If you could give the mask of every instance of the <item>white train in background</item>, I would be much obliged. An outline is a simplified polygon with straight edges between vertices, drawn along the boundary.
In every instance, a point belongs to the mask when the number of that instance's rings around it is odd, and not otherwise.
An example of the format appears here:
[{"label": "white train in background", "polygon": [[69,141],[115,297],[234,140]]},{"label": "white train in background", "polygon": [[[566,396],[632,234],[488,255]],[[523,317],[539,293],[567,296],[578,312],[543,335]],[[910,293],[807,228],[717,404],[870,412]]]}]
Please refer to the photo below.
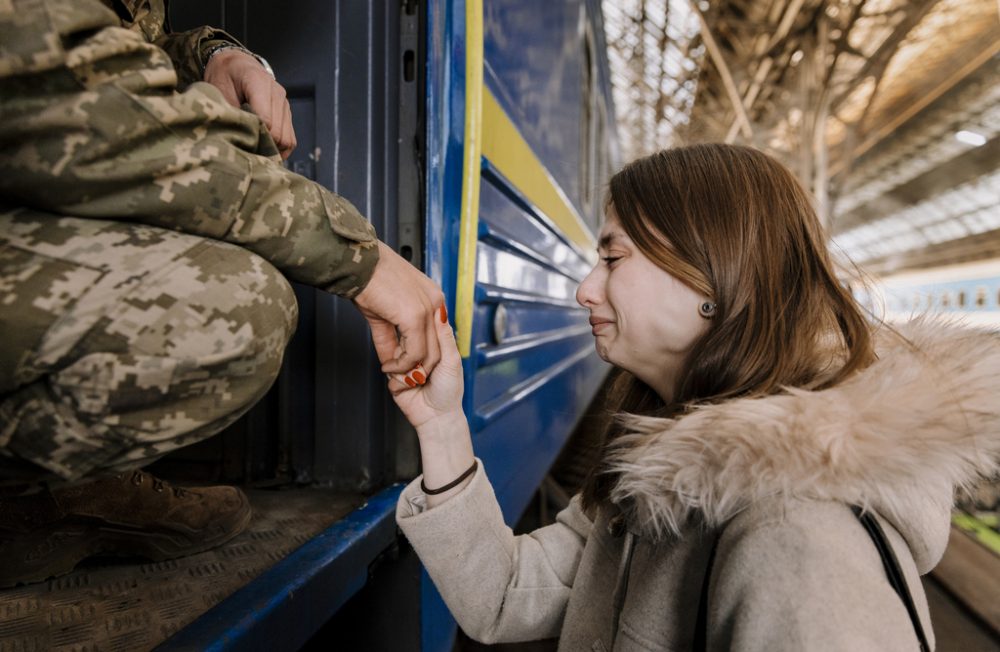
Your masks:
[{"label": "white train in background", "polygon": [[971,325],[1000,328],[1000,258],[920,270],[903,272],[882,277],[871,277],[869,289],[852,285],[855,297],[876,316],[883,316],[888,321],[902,321],[923,313],[941,313],[956,317]]}]

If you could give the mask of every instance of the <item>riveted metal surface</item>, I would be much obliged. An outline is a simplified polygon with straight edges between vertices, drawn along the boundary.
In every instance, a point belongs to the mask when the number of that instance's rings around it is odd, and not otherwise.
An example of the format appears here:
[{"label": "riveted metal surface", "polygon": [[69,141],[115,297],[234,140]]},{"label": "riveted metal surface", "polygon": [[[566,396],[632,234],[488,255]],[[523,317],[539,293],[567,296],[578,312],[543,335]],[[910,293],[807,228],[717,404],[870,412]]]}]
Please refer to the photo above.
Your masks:
[{"label": "riveted metal surface", "polygon": [[222,547],[190,557],[158,563],[120,560],[87,561],[72,574],[42,583],[0,591],[0,652],[61,651],[122,651],[149,650],[192,621],[361,504],[361,496],[311,489],[248,492],[255,513],[248,530]]}]

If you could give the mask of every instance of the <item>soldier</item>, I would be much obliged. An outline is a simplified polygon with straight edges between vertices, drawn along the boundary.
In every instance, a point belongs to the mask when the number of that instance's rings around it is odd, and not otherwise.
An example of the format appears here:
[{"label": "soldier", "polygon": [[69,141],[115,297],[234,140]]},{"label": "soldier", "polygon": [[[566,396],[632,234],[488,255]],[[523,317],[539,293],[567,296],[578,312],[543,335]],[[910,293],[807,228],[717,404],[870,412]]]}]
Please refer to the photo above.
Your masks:
[{"label": "soldier", "polygon": [[[372,227],[349,202],[279,165],[295,143],[285,94],[260,61],[223,32],[208,27],[181,34],[165,33],[161,0],[0,0],[0,486],[0,587],[70,572],[79,560],[96,553],[131,554],[161,560],[208,549],[238,534],[250,520],[250,508],[243,493],[232,487],[179,489],[138,470],[167,452],[211,436],[246,412],[272,384],[298,315],[287,277],[351,299],[369,322],[383,370],[415,384],[424,382],[440,357],[433,319],[446,319],[441,290],[377,239]],[[261,118],[237,108],[246,101]]]}]

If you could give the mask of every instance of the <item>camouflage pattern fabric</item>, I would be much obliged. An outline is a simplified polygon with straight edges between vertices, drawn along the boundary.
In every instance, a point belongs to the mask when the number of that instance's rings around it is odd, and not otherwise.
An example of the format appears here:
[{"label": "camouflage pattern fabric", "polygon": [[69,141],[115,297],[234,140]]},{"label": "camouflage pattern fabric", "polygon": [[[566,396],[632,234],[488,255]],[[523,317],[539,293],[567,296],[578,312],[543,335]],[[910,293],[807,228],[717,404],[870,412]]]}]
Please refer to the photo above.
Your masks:
[{"label": "camouflage pattern fabric", "polygon": [[221,30],[205,26],[184,32],[174,33],[170,32],[167,22],[167,8],[164,0],[100,0],[104,5],[113,10],[120,16],[122,26],[138,32],[148,41],[163,49],[171,59],[179,79],[179,88],[183,88],[204,78],[205,55],[212,47],[225,43],[241,44],[229,34]]},{"label": "camouflage pattern fabric", "polygon": [[164,453],[216,433],[253,404],[272,382],[295,321],[295,301],[282,275],[352,298],[369,280],[378,257],[374,229],[348,201],[283,168],[267,130],[255,116],[228,105],[214,87],[197,81],[180,94],[174,63],[142,30],[122,29],[119,15],[96,0],[0,0],[0,456],[27,460],[64,481],[137,467]]},{"label": "camouflage pattern fabric", "polygon": [[90,219],[62,218],[26,208],[0,214],[0,375],[0,453],[27,460],[66,481],[139,467],[178,447],[188,445],[216,433],[251,407],[268,390],[280,368],[283,351],[295,327],[297,307],[292,289],[282,275],[265,260],[237,246],[148,226]]},{"label": "camouflage pattern fabric", "polygon": [[167,54],[135,32],[117,27],[118,17],[96,0],[0,0],[0,202],[10,207],[29,207],[60,215],[141,222],[239,244],[262,256],[291,278],[351,298],[365,286],[377,261],[377,242],[373,228],[348,201],[281,166],[273,140],[257,116],[226,104],[217,88],[200,81],[178,94],[176,73]]}]

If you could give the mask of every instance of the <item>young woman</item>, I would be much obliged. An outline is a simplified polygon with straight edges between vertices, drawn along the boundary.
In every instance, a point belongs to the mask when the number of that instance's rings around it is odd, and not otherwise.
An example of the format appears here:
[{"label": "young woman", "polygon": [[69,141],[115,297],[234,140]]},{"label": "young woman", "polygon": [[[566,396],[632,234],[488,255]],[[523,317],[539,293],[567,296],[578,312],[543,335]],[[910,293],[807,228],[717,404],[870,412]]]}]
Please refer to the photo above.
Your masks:
[{"label": "young woman", "polygon": [[[560,650],[918,650],[918,628],[934,643],[919,576],[934,567],[946,546],[953,489],[997,468],[1000,449],[1000,340],[993,334],[964,331],[926,321],[875,333],[834,274],[821,228],[805,193],[785,167],[755,149],[720,145],[701,145],[664,151],[631,163],[610,180],[606,223],[599,237],[600,261],[580,287],[576,299],[589,311],[598,355],[618,368],[611,409],[620,416],[610,433],[604,460],[556,523],[516,538],[504,523],[485,471],[475,459],[461,403],[462,368],[448,324],[440,324],[443,360],[425,386],[408,390],[400,378],[389,381],[399,406],[418,431],[424,472],[401,496],[396,517],[461,626],[471,637],[488,643],[560,637]],[[913,617],[890,584],[881,555],[852,507],[862,507],[882,527],[913,599]]]}]

